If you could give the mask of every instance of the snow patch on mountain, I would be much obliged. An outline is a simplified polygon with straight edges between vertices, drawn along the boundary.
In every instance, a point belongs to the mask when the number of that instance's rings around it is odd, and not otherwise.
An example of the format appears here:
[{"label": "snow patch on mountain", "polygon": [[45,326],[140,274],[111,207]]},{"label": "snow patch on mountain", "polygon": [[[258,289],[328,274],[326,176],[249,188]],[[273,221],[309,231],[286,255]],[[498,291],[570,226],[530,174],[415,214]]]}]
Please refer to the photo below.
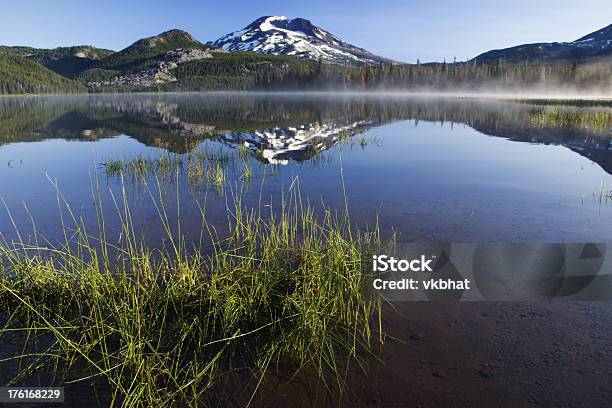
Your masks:
[{"label": "snow patch on mountain", "polygon": [[290,19],[283,16],[266,16],[258,19],[241,30],[230,33],[211,43],[214,45],[228,51],[250,51],[269,54],[294,56],[306,59],[319,60],[332,63],[358,65],[369,64],[377,64],[381,62],[393,63],[394,61],[376,55],[362,48],[357,47],[346,42],[326,31],[314,25],[308,20],[300,18]]}]

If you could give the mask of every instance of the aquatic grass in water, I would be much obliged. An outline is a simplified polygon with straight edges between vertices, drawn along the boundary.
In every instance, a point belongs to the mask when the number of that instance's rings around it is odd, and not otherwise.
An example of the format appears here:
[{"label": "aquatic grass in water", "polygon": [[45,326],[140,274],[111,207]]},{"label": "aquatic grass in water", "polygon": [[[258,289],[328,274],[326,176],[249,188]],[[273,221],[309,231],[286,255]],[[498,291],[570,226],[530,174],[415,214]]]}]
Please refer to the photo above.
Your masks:
[{"label": "aquatic grass in water", "polygon": [[206,168],[206,178],[209,184],[214,186],[219,187],[223,185],[225,181],[225,174],[220,162],[215,165]]},{"label": "aquatic grass in water", "polygon": [[249,182],[252,180],[253,174],[253,170],[251,166],[246,162],[242,162],[240,179],[244,181]]},{"label": "aquatic grass in water", "polygon": [[252,154],[252,152],[246,144],[240,144],[239,148],[238,149],[239,156],[242,158],[246,158],[251,156]]},{"label": "aquatic grass in water", "polygon": [[[349,132],[350,136],[340,136],[338,140],[337,148],[342,149],[343,147],[347,147],[350,149],[357,147],[364,149],[369,145],[373,145],[377,147],[382,147],[383,145],[382,138],[375,135],[371,135],[359,134],[359,138],[356,134],[350,133]],[[341,135],[344,132],[340,132]]]},{"label": "aquatic grass in water", "polygon": [[185,175],[190,183],[197,185],[208,185],[220,188],[225,182],[226,168],[231,167],[235,163],[237,155],[233,152],[222,149],[201,148],[182,155],[169,153],[163,153],[158,156],[150,156],[138,155],[122,159],[108,159],[102,163],[105,173],[110,177],[120,177],[125,174],[133,180],[141,180],[150,176],[163,180],[172,180],[179,175]]},{"label": "aquatic grass in water", "polygon": [[612,99],[608,98],[583,99],[563,98],[529,98],[527,99],[512,99],[509,101],[529,105],[536,105],[545,106],[552,105],[574,107],[612,107]]},{"label": "aquatic grass in water", "polygon": [[[229,235],[219,238],[206,220],[206,211],[202,208],[202,229],[210,238],[211,243],[207,250],[189,245],[181,236],[170,232],[175,226],[180,232],[180,221],[171,226],[163,201],[151,195],[168,235],[169,247],[164,250],[152,250],[136,232],[124,192],[116,201],[116,212],[121,219],[122,239],[118,245],[107,240],[103,227],[98,235],[90,235],[65,202],[72,224],[64,226],[67,241],[60,245],[1,242],[0,248],[3,270],[0,280],[0,307],[10,318],[0,333],[0,342],[12,336],[19,336],[23,344],[21,355],[13,358],[29,362],[15,377],[15,383],[35,372],[50,370],[67,382],[100,381],[110,387],[110,405],[135,406],[186,406],[215,404],[215,391],[238,373],[247,371],[256,377],[253,396],[267,373],[276,363],[288,361],[296,367],[313,367],[327,387],[335,386],[326,381],[326,373],[332,373],[342,388],[342,373],[369,345],[371,319],[376,307],[363,298],[361,287],[361,248],[381,243],[377,231],[358,233],[351,231],[348,214],[333,215],[328,209],[322,218],[316,218],[314,209],[302,203],[296,183],[277,209],[271,205],[245,209],[237,192],[228,211]],[[96,208],[102,227],[105,219],[98,199]],[[44,338],[47,345],[41,350],[39,340]]]},{"label": "aquatic grass in water", "polygon": [[593,111],[583,109],[579,110],[573,109],[566,109],[558,107],[551,107],[537,110],[531,111],[531,122],[534,127],[571,128],[588,128],[594,130],[600,130],[612,129],[612,111],[607,109],[603,110]]}]

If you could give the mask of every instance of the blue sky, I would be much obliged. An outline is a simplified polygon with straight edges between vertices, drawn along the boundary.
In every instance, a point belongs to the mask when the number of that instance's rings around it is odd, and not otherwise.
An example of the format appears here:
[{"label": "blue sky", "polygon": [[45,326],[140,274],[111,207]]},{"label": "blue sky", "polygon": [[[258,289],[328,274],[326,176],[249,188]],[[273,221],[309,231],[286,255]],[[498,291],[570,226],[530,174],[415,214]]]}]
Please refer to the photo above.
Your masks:
[{"label": "blue sky", "polygon": [[404,1],[317,0],[299,1],[229,0],[221,1],[165,0],[136,1],[124,0],[85,1],[69,0],[2,0],[0,7],[0,45],[29,45],[39,47],[86,44],[118,50],[143,37],[150,36],[171,28],[180,28],[190,32],[201,41],[207,41],[241,28],[262,15],[284,15],[288,17],[303,17],[349,42],[381,55],[409,62],[420,61],[464,60],[490,49],[502,48],[523,43],[546,41],[570,41],[612,23],[609,0],[576,1],[546,0],[486,1],[482,0]]}]

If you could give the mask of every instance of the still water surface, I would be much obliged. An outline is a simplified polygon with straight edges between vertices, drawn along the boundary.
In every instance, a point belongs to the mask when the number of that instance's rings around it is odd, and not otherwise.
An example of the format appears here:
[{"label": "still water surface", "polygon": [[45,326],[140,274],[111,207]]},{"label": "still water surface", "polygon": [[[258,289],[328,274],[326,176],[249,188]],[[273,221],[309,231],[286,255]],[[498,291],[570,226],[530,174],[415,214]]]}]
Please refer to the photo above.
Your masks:
[{"label": "still water surface", "polygon": [[[146,186],[137,175],[124,174],[124,183],[135,226],[155,246],[165,236],[150,194],[157,198],[161,187],[170,219],[176,215],[177,192],[183,231],[192,241],[200,238],[201,208],[205,208],[208,222],[222,230],[227,221],[226,205],[236,191],[243,190],[243,206],[280,201],[282,193],[299,185],[302,200],[341,211],[347,198],[352,221],[362,229],[378,220],[384,232],[398,231],[401,240],[476,242],[521,241],[612,242],[612,204],[600,194],[612,189],[611,108],[604,106],[554,106],[488,99],[343,95],[170,94],[161,95],[0,98],[0,194],[12,216],[2,209],[0,231],[5,239],[16,240],[18,229],[24,240],[33,239],[32,218],[38,234],[53,242],[63,238],[55,183],[72,210],[93,234],[98,226],[92,193],[98,183],[109,232],[120,234],[112,200],[121,197],[122,179],[102,163],[131,160],[139,155],[152,159],[200,151],[229,152],[234,159],[224,165],[222,187],[195,182],[185,175],[168,179],[150,173]],[[244,178],[244,167],[254,171],[251,179]]]}]

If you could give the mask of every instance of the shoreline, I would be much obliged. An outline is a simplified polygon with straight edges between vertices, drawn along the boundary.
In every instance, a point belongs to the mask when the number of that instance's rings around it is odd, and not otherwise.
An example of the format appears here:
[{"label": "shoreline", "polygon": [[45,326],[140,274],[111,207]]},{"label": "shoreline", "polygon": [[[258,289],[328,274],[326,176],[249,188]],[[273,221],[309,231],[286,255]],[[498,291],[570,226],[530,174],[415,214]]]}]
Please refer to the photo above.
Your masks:
[{"label": "shoreline", "polygon": [[376,91],[326,90],[306,91],[302,90],[288,91],[237,90],[235,91],[196,91],[174,92],[153,91],[105,93],[90,92],[86,93],[46,94],[0,94],[0,98],[11,97],[72,97],[95,96],[119,96],[142,95],[204,95],[208,94],[215,95],[238,95],[242,94],[249,95],[280,95],[297,96],[301,95],[312,96],[353,96],[398,97],[451,98],[511,100],[540,101],[548,100],[555,101],[612,101],[612,94],[608,95],[586,94],[566,94],[522,93],[458,92],[404,91]]}]

